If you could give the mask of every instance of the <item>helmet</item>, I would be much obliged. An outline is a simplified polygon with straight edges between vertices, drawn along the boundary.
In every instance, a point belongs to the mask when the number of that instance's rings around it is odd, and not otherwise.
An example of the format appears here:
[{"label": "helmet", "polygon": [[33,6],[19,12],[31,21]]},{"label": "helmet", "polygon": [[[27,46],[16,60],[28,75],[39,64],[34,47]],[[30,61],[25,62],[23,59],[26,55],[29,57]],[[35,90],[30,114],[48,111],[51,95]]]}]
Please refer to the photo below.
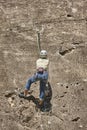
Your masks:
[{"label": "helmet", "polygon": [[45,50],[41,50],[40,55],[41,58],[47,58],[47,51]]}]

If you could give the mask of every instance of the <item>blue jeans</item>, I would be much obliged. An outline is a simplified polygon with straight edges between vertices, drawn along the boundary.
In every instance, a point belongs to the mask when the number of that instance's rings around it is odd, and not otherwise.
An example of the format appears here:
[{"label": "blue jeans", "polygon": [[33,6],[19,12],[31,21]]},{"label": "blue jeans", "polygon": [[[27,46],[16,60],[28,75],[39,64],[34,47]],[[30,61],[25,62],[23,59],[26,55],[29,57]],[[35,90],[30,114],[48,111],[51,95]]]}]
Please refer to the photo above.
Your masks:
[{"label": "blue jeans", "polygon": [[30,78],[28,80],[25,87],[28,91],[30,88],[31,84],[37,81],[40,81],[40,93],[39,98],[43,100],[45,96],[45,86],[47,82],[48,78],[48,72],[47,71],[43,72],[37,72]]}]

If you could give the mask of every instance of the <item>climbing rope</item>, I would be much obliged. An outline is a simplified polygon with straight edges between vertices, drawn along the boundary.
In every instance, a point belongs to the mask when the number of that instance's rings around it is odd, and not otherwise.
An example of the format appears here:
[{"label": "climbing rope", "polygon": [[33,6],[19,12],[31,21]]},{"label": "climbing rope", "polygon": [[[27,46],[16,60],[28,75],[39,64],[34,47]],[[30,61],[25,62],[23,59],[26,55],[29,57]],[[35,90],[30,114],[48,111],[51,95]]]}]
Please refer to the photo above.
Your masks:
[{"label": "climbing rope", "polygon": [[38,49],[38,53],[39,55],[41,50],[40,39],[40,33],[41,32],[37,31],[37,41]]}]

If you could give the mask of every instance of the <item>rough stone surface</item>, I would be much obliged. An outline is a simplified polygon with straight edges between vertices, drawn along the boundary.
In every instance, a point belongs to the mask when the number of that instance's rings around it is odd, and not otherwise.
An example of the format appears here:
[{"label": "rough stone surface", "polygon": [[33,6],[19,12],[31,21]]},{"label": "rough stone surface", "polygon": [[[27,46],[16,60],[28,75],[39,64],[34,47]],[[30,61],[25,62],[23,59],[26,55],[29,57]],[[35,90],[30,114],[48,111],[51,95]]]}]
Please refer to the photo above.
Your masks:
[{"label": "rough stone surface", "polygon": [[[87,0],[45,0],[47,1],[41,0],[0,0],[0,91],[0,130],[80,130],[78,129],[87,130]],[[52,102],[52,113],[43,113],[35,109],[35,104],[31,101],[25,100],[19,98],[17,92],[21,90],[25,85],[26,81],[35,71],[35,62],[38,57],[37,36],[37,31],[40,31],[41,41],[41,48],[48,50],[48,55],[50,60],[50,64],[49,71],[50,75],[49,79],[52,89],[53,94],[51,104]],[[38,97],[39,91],[38,83],[31,86],[33,96]]]}]

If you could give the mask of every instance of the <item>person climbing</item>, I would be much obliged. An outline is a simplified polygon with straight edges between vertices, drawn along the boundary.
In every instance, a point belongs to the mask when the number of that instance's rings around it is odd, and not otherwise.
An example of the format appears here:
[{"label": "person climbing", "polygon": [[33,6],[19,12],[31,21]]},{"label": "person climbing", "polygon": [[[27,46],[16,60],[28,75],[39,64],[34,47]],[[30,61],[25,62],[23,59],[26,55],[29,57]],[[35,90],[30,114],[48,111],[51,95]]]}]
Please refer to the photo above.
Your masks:
[{"label": "person climbing", "polygon": [[[27,96],[29,89],[30,91],[31,84],[37,81],[40,81],[40,88],[39,101],[39,105],[42,105],[45,97],[45,87],[48,81],[48,77],[49,73],[48,75],[49,60],[47,57],[48,57],[47,52],[46,50],[41,50],[39,59],[37,59],[36,64],[36,72],[33,76],[29,78],[25,86],[24,95],[25,96]],[[21,94],[20,97],[22,96]]]}]

